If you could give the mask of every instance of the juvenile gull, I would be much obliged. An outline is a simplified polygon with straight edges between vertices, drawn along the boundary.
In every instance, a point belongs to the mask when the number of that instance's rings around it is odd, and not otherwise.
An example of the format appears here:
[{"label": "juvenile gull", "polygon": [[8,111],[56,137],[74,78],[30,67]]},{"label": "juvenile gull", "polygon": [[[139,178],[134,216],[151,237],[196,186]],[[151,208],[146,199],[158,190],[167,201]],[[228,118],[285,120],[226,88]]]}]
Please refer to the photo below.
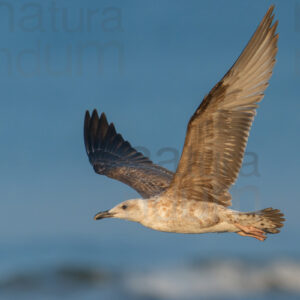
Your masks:
[{"label": "juvenile gull", "polygon": [[269,208],[253,212],[241,212],[228,208],[231,204],[231,196],[228,190],[237,178],[241,166],[250,129],[259,103],[262,99],[273,69],[277,48],[278,34],[275,33],[278,21],[273,24],[273,6],[271,6],[245,48],[233,66],[205,97],[189,121],[182,154],[175,174],[155,164],[136,150],[116,132],[113,122],[109,124],[103,112],[99,118],[96,109],[91,116],[86,112],[84,127],[85,146],[90,162],[97,173],[120,181],[134,188],[143,198],[126,200],[109,210],[94,215],[96,220],[104,218],[117,218],[138,222],[145,226],[159,231],[185,233],[235,232],[242,236],[253,237],[261,241],[266,240],[266,234],[278,233],[284,222],[283,214],[277,209]]}]

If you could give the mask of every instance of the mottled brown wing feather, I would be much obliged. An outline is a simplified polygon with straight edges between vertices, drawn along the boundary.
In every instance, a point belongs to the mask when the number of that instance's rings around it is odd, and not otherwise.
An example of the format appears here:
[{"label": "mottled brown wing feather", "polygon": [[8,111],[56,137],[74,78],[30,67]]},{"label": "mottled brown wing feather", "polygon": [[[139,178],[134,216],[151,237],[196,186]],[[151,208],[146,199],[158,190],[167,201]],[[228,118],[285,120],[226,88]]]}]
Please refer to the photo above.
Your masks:
[{"label": "mottled brown wing feather", "polygon": [[129,143],[123,139],[121,135],[117,133],[113,123],[108,123],[104,112],[99,118],[96,110],[94,110],[91,117],[87,110],[84,123],[84,138],[86,150],[89,160],[93,167],[96,173],[118,180],[134,188],[141,196],[145,198],[157,195],[164,191],[169,185],[173,176],[173,173],[162,167],[155,164],[141,153],[136,151]]},{"label": "mottled brown wing feather", "polygon": [[249,133],[258,105],[262,99],[274,66],[277,49],[278,34],[275,34],[277,22],[272,25],[273,19],[273,6],[271,6],[254,34],[238,59],[221,81],[216,85],[204,99],[190,120],[188,126],[183,152],[175,175],[169,188],[165,193],[180,193],[180,196],[189,199],[195,199],[203,201],[212,201],[227,206],[231,205],[231,198],[228,190],[235,181],[238,175],[242,162]]}]

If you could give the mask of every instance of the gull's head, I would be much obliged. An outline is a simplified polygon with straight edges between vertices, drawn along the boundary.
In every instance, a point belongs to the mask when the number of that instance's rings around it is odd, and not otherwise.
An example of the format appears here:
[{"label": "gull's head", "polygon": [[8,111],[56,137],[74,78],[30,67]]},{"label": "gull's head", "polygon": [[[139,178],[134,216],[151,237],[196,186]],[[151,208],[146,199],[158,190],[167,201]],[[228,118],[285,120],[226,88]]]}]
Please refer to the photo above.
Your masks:
[{"label": "gull's head", "polygon": [[109,210],[97,213],[94,217],[95,220],[97,220],[105,218],[116,218],[128,220],[138,222],[140,222],[145,214],[147,206],[147,200],[139,199],[132,199],[123,202],[117,205],[111,209]]}]

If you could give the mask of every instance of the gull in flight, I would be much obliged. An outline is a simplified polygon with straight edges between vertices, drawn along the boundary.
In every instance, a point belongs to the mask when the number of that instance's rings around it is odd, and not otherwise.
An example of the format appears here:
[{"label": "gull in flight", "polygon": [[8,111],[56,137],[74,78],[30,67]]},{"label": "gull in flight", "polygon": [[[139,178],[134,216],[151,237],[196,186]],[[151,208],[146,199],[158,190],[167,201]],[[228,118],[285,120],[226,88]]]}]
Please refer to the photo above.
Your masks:
[{"label": "gull in flight", "polygon": [[243,51],[232,67],[204,98],[188,123],[183,151],[175,173],[155,164],[141,153],[137,151],[117,133],[113,123],[109,123],[104,113],[99,117],[95,109],[91,115],[86,111],[84,126],[84,138],[87,155],[96,173],[118,180],[130,186],[138,192],[142,198],[132,199],[123,202],[108,210],[97,213],[93,219],[116,218],[137,222],[152,229],[166,232],[187,233],[234,232],[242,236],[249,236],[264,242],[267,234],[278,233],[284,222],[283,214],[277,209],[269,208],[252,212],[241,212],[228,208],[231,204],[231,196],[228,190],[236,180],[241,167],[250,129],[259,103],[262,99],[273,69],[277,48],[278,33],[276,34],[277,21],[273,23],[273,6],[271,6]]}]

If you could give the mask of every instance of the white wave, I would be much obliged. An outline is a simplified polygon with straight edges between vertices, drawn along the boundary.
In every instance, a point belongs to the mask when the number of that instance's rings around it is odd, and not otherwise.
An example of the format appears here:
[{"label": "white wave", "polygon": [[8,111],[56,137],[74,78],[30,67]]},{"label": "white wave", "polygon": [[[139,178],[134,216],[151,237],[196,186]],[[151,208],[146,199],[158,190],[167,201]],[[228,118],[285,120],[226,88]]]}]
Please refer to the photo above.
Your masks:
[{"label": "white wave", "polygon": [[203,265],[188,267],[157,269],[144,273],[136,273],[129,276],[125,279],[125,283],[130,292],[138,296],[142,296],[155,297],[161,299],[186,299],[208,297],[235,297],[248,296],[254,294],[270,293],[279,292],[300,294],[300,262],[283,260],[271,262],[263,265],[247,263],[240,261],[235,261],[225,260]]}]

